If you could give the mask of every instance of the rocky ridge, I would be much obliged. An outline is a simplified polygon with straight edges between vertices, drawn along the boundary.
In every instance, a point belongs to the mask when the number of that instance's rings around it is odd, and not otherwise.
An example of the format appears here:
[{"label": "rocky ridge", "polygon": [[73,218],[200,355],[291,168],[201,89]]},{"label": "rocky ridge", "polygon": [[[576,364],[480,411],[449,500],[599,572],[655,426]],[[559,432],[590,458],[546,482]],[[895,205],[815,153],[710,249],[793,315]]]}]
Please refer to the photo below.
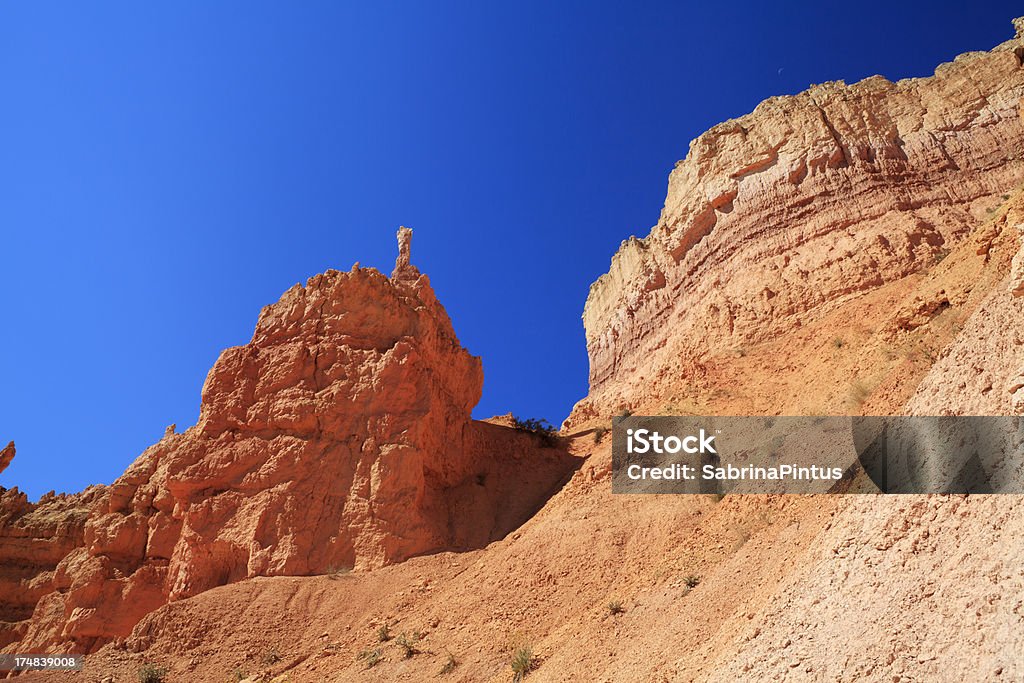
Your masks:
[{"label": "rocky ridge", "polygon": [[278,302],[262,310],[250,343],[223,351],[206,379],[198,424],[178,435],[172,427],[110,486],[95,486],[78,495],[49,496],[32,505],[16,488],[0,493],[0,646],[22,650],[63,646],[87,652],[128,633],[141,617],[168,601],[180,600],[224,584],[258,576],[304,575],[378,567],[442,549],[479,547],[510,532],[534,511],[573,465],[567,454],[529,433],[472,420],[469,414],[481,395],[482,363],[460,345],[427,277],[409,263],[409,230],[399,232],[402,249],[392,278],[366,268],[326,272],[286,291]]},{"label": "rocky ridge", "polygon": [[818,85],[799,95],[769,98],[748,115],[720,124],[697,138],[671,174],[661,218],[646,238],[625,240],[612,261],[610,270],[592,285],[583,314],[590,365],[591,391],[570,420],[571,425],[634,403],[641,386],[648,398],[657,385],[704,359],[734,353],[821,319],[847,300],[921,272],[953,250],[1007,191],[1024,181],[1024,123],[1020,112],[1024,88],[1022,21],[1015,22],[1019,35],[991,51],[965,54],[937,68],[933,76],[891,82],[877,75],[850,86],[839,81]]}]

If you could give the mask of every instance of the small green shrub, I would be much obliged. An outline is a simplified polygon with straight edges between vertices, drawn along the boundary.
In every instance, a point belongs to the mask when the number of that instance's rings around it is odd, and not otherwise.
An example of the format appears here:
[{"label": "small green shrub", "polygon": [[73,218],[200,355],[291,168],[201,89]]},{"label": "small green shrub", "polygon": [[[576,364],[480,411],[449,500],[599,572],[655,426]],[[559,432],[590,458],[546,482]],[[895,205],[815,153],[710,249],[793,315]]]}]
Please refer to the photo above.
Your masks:
[{"label": "small green shrub", "polygon": [[553,426],[545,419],[530,418],[522,419],[517,416],[513,416],[513,424],[516,429],[523,431],[537,432],[540,431],[554,431]]},{"label": "small green shrub", "polygon": [[842,338],[836,337],[832,341],[833,348],[840,349],[845,345],[845,341]]},{"label": "small green shrub", "polygon": [[377,665],[382,659],[382,650],[379,648],[371,650],[363,650],[358,654],[357,658],[364,663],[365,668],[369,669]]},{"label": "small green shrub", "polygon": [[248,678],[248,673],[240,668],[236,668],[232,674],[232,680],[237,682],[242,681]]},{"label": "small green shrub", "polygon": [[403,658],[407,659],[411,658],[420,652],[416,645],[419,640],[419,634],[415,633],[411,636],[407,636],[404,632],[397,637],[395,642],[402,651],[403,655]]},{"label": "small green shrub", "polygon": [[545,419],[540,419],[532,418],[522,419],[513,415],[513,425],[515,429],[536,434],[548,446],[554,446],[557,441],[557,429]]},{"label": "small green shrub", "polygon": [[602,440],[608,430],[606,427],[597,427],[594,431],[594,443],[599,444]]},{"label": "small green shrub", "polygon": [[163,683],[165,677],[167,673],[166,669],[150,663],[146,663],[139,669],[138,676],[139,683]]},{"label": "small green shrub", "polygon": [[525,679],[527,675],[535,669],[537,663],[531,645],[527,644],[522,644],[514,653],[510,663],[514,674],[513,683],[519,683]]},{"label": "small green shrub", "polygon": [[382,643],[387,642],[391,640],[392,636],[390,632],[390,628],[388,624],[384,623],[378,628],[377,633],[378,642]]},{"label": "small green shrub", "polygon": [[701,581],[701,577],[694,575],[687,575],[683,580],[687,588],[693,589],[699,585]]},{"label": "small green shrub", "polygon": [[609,615],[613,616],[621,614],[625,612],[625,609],[621,601],[617,600],[610,600],[606,607],[607,611]]}]

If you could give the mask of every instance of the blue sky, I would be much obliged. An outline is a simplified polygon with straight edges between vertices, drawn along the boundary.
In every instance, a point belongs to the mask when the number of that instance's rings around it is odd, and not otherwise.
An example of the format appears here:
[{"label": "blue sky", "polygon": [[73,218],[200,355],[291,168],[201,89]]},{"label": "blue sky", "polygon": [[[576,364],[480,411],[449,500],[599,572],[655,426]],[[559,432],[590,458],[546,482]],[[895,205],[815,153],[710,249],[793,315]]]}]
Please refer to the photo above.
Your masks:
[{"label": "blue sky", "polygon": [[828,3],[802,3],[338,3],[4,3],[0,9],[0,142],[0,292],[5,325],[0,340],[0,441],[16,440],[19,453],[0,484],[19,486],[34,498],[51,489],[70,491],[113,479],[173,421],[183,428],[196,422],[203,379],[222,348],[248,342],[259,310],[293,284],[327,268],[348,269],[354,261],[391,271],[398,224],[414,227],[413,261],[429,275],[465,346],[483,358],[486,381],[477,417],[510,411],[559,422],[586,391],[587,363],[580,315],[590,283],[606,270],[617,245],[630,234],[645,235],[660,213],[668,173],[696,135],[721,120],[746,113],[767,96],[798,92],[816,81],[925,75],[960,52],[988,48],[1010,37],[1015,2]]}]

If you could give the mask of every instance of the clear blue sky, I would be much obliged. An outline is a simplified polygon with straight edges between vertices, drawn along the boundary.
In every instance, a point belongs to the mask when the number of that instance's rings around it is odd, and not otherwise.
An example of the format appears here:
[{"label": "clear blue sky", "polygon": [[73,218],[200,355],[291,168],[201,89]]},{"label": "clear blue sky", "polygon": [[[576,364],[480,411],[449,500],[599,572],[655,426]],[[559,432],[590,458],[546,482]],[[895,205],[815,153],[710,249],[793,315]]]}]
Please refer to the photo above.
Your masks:
[{"label": "clear blue sky", "polygon": [[291,285],[327,268],[348,269],[354,261],[391,271],[398,224],[415,228],[413,261],[428,273],[465,346],[483,358],[486,382],[477,417],[510,411],[559,422],[586,391],[587,364],[580,315],[590,283],[603,273],[622,238],[646,234],[660,212],[668,173],[694,136],[723,119],[746,113],[767,96],[796,92],[823,80],[926,75],[959,52],[988,48],[1010,37],[1015,2],[830,3],[812,2],[576,3],[542,2],[292,3],[4,3],[0,9],[0,160],[0,281],[4,327],[0,342],[0,441],[16,440],[19,453],[0,484],[19,486],[34,498],[47,490],[76,491],[93,482],[110,482],[173,421],[185,428],[197,419],[201,384],[221,348],[248,342],[259,311]]}]

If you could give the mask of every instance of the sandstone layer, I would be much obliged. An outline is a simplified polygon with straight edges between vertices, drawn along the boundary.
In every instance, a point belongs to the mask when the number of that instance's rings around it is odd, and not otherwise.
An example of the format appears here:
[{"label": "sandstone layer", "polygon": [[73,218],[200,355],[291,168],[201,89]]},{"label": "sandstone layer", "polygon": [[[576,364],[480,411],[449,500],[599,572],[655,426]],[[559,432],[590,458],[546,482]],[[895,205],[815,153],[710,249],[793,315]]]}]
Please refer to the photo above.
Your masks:
[{"label": "sandstone layer", "polygon": [[591,390],[570,424],[632,404],[639,390],[650,395],[652,385],[677,376],[690,362],[739,351],[818,320],[849,299],[921,272],[959,243],[1002,195],[1024,180],[1024,122],[1021,117],[1024,44],[1019,36],[987,53],[969,53],[937,68],[933,77],[891,82],[877,75],[850,86],[838,81],[815,86],[797,96],[768,98],[750,114],[716,126],[692,142],[688,154],[671,173],[662,216],[646,238],[626,240],[612,260],[610,271],[592,285],[583,314],[590,365]]},{"label": "sandstone layer", "polygon": [[481,395],[482,363],[461,347],[426,277],[409,264],[407,246],[391,279],[370,268],[327,272],[294,287],[261,313],[251,343],[224,351],[206,378],[198,424],[178,435],[172,427],[110,486],[98,486],[74,496],[49,496],[32,505],[16,488],[0,494],[0,645],[11,651],[68,649],[88,652],[115,638],[127,636],[141,617],[164,603],[193,596],[217,586],[257,576],[302,575],[378,567],[442,549],[480,547],[515,528],[539,507],[573,464],[568,455],[533,434],[471,420],[470,411]]}]

